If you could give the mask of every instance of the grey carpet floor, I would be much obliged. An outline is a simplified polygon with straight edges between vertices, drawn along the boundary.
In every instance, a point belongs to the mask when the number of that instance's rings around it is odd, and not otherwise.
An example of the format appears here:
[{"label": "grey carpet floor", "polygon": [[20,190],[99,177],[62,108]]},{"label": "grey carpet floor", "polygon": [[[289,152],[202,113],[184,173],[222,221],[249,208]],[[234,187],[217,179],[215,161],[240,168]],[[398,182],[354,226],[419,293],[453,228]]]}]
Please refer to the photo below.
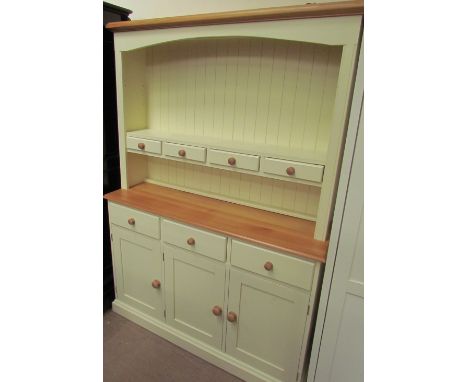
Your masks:
[{"label": "grey carpet floor", "polygon": [[242,380],[218,368],[126,319],[111,311],[107,311],[104,315],[104,322],[103,377],[104,382],[151,382],[155,381],[168,382],[193,381],[205,382],[241,382]]}]

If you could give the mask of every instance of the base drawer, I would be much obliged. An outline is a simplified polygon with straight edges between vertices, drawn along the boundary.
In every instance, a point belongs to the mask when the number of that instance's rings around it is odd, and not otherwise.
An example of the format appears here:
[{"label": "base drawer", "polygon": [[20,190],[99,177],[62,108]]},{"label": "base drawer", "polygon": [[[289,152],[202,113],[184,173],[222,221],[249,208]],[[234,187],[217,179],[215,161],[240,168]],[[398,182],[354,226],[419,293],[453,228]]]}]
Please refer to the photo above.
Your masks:
[{"label": "base drawer", "polygon": [[166,242],[187,250],[192,251],[219,261],[226,261],[226,248],[227,238],[219,235],[167,220],[162,221],[163,240]]},{"label": "base drawer", "polygon": [[235,266],[246,270],[252,272],[308,290],[311,290],[316,264],[313,262],[309,262],[252,245],[235,240],[232,240],[232,246],[231,263]]},{"label": "base drawer", "polygon": [[109,203],[109,221],[112,223],[131,230],[135,232],[150,236],[157,239],[160,239],[160,218],[156,216],[140,211],[117,204],[113,203]]}]

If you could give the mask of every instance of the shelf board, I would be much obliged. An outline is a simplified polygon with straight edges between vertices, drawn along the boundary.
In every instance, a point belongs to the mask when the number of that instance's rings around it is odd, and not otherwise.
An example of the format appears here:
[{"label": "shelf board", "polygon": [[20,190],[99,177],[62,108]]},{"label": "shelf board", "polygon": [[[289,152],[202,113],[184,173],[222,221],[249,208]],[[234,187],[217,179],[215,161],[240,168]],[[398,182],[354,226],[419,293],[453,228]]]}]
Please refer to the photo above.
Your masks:
[{"label": "shelf board", "polygon": [[363,0],[355,0],[338,2],[287,6],[245,10],[201,14],[149,19],[107,23],[106,28],[115,32],[121,32],[170,28],[238,23],[295,19],[333,17],[360,15],[364,15],[364,4]]},{"label": "shelf board", "polygon": [[315,152],[311,150],[306,150],[268,144],[238,142],[231,140],[225,140],[217,138],[187,135],[173,134],[169,135],[161,134],[158,131],[150,129],[145,129],[127,132],[127,136],[157,140],[176,143],[199,146],[209,148],[222,150],[273,158],[296,161],[313,164],[325,165],[326,156],[326,152]]},{"label": "shelf board", "polygon": [[169,188],[147,183],[142,183],[127,190],[121,189],[105,195],[107,200],[183,223],[246,241],[294,255],[304,259],[325,262],[329,242],[314,240],[315,222],[305,220],[219,200]]}]

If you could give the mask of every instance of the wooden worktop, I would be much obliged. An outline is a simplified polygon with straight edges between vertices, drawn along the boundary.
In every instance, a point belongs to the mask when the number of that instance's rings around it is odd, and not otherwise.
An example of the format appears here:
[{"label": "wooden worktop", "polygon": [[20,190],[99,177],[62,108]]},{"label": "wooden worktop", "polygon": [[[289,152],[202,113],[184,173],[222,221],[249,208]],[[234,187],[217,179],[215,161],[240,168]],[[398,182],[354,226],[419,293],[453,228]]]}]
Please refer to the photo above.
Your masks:
[{"label": "wooden worktop", "polygon": [[106,194],[105,198],[110,201],[183,223],[254,243],[274,249],[290,253],[303,258],[325,262],[328,245],[328,242],[314,240],[315,222],[270,212],[177,190],[148,183],[142,183],[127,190],[122,189]]},{"label": "wooden worktop", "polygon": [[211,25],[265,21],[282,20],[305,18],[332,17],[342,16],[361,15],[364,13],[364,4],[363,0],[354,0],[352,1],[347,1],[327,3],[319,3],[277,7],[248,10],[233,11],[181,16],[129,21],[113,22],[107,24],[106,28],[116,32],[122,32],[140,30],[160,29],[180,27]]}]

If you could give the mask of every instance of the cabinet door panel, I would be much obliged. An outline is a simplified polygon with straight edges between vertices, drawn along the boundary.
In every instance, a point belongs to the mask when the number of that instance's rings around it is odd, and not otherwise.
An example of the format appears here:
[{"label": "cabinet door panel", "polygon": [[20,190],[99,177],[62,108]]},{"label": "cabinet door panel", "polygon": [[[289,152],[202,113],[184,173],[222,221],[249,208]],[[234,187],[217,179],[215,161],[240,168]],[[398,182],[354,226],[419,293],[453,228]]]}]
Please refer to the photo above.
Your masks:
[{"label": "cabinet door panel", "polygon": [[158,319],[164,319],[164,307],[163,294],[161,290],[165,285],[161,285],[158,289],[152,286],[153,279],[162,282],[162,255],[160,245],[160,241],[138,233],[112,225],[114,272],[117,290],[117,298],[123,302],[146,314]]},{"label": "cabinet door panel", "polygon": [[165,260],[167,315],[167,323],[188,334],[217,348],[221,348],[222,338],[222,328],[224,313],[216,317],[212,312],[212,308],[216,305],[224,307],[225,264],[172,246],[164,245]]},{"label": "cabinet door panel", "polygon": [[231,269],[230,278],[228,311],[236,313],[237,322],[227,322],[226,352],[231,355],[283,381],[295,381],[299,360],[307,313],[308,295],[300,290],[235,269]]}]

